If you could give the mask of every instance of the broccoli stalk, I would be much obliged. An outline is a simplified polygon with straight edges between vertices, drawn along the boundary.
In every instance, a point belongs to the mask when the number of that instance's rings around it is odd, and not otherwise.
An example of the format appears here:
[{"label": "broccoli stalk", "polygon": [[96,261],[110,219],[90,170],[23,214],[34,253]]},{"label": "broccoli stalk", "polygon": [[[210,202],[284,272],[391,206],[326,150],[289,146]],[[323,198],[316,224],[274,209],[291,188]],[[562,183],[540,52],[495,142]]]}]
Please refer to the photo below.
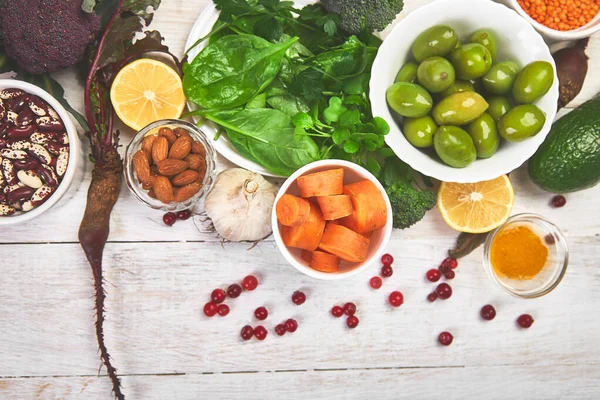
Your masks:
[{"label": "broccoli stalk", "polygon": [[339,15],[340,19],[340,27],[351,34],[358,34],[362,32],[366,29],[368,32],[381,31],[394,21],[396,17],[403,9],[403,0],[321,0],[321,2],[328,12]]}]

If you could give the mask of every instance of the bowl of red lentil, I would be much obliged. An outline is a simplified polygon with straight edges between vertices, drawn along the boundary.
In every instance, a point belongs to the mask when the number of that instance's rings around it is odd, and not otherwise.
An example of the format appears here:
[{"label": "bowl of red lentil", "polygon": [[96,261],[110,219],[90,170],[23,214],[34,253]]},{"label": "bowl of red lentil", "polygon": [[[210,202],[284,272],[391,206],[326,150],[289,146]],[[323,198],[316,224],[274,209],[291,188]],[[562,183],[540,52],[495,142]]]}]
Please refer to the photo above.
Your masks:
[{"label": "bowl of red lentil", "polygon": [[524,18],[528,20],[547,40],[556,41],[575,40],[591,36],[600,29],[600,0],[508,0],[508,4],[520,14]]}]

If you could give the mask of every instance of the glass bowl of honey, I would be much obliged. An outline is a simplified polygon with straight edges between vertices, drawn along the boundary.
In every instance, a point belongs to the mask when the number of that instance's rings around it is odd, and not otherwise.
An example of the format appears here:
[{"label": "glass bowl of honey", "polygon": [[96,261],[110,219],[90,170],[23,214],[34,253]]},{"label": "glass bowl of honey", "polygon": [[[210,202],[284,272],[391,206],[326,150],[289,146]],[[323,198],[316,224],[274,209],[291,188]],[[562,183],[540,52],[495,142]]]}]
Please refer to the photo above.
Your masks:
[{"label": "glass bowl of honey", "polygon": [[522,298],[534,298],[542,296],[550,292],[560,283],[567,269],[569,254],[566,240],[558,227],[540,215],[534,214],[517,214],[508,219],[506,223],[490,233],[486,240],[484,250],[484,265],[491,278],[501,287],[512,295]]}]

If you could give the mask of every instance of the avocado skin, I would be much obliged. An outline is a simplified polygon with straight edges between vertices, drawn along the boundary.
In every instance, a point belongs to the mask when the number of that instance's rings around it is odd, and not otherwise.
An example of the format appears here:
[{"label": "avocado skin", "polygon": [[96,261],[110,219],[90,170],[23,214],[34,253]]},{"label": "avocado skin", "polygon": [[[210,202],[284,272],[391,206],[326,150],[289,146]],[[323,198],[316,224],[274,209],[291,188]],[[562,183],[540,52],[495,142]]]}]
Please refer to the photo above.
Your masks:
[{"label": "avocado skin", "polygon": [[535,154],[529,161],[528,168],[529,175],[535,184],[547,191],[555,193],[564,193],[577,191],[592,187],[600,181],[600,95],[577,108],[554,123],[547,137]]}]

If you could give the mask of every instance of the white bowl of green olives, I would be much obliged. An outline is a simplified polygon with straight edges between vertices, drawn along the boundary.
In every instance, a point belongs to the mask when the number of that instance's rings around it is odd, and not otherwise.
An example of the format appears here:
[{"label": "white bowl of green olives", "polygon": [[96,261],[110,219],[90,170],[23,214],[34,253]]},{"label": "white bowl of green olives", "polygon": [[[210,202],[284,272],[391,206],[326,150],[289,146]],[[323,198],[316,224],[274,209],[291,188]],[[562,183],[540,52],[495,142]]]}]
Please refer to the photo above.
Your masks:
[{"label": "white bowl of green olives", "polygon": [[374,115],[385,118],[392,125],[385,141],[403,161],[422,173],[442,181],[466,183],[490,180],[516,169],[532,156],[548,134],[555,116],[559,91],[555,65],[548,47],[538,32],[512,9],[492,1],[470,0],[439,0],[411,12],[393,28],[380,47],[372,69],[370,96]]}]

